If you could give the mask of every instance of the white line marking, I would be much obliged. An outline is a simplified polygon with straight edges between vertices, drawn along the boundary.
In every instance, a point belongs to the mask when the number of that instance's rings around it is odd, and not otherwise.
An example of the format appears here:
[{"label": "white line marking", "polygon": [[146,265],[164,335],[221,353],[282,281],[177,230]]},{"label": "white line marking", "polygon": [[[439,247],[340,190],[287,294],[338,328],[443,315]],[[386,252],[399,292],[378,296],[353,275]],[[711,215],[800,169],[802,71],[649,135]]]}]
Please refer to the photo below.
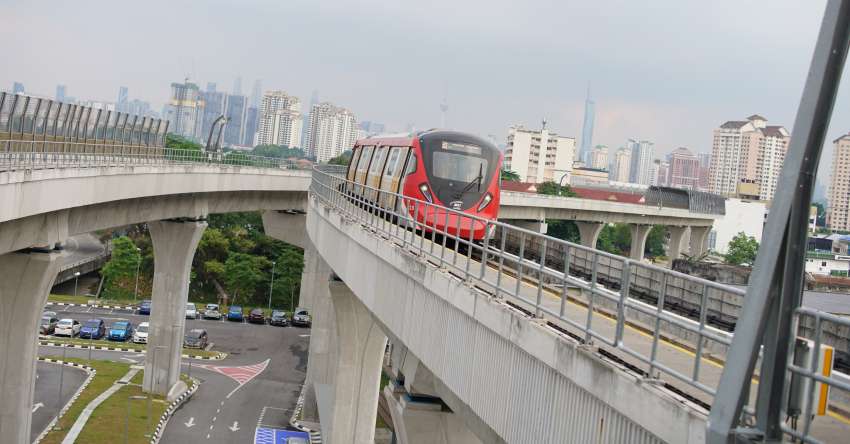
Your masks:
[{"label": "white line marking", "polygon": [[183,424],[188,428],[189,428],[193,427],[195,425],[194,418],[195,417],[190,417],[189,421]]},{"label": "white line marking", "polygon": [[35,413],[39,408],[44,407],[44,404],[40,402],[34,405],[32,409],[32,413]]}]

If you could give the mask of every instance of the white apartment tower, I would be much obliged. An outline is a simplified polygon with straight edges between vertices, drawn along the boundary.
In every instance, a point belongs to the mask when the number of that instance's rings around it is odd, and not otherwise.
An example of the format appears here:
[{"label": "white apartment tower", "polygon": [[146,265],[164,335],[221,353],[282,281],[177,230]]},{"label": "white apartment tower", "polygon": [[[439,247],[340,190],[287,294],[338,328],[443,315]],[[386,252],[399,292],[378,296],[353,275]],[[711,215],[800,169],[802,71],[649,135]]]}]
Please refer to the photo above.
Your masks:
[{"label": "white apartment tower", "polygon": [[607,146],[603,145],[598,145],[594,147],[590,154],[590,167],[595,169],[604,170],[608,171],[609,165],[609,150]]},{"label": "white apartment tower", "polygon": [[509,127],[505,157],[505,169],[515,172],[523,182],[540,183],[548,181],[559,182],[564,175],[569,179],[575,154],[576,146],[576,138],[560,136],[546,129],[544,124],[543,128],[538,131],[526,129],[520,125]]},{"label": "white apartment tower", "polygon": [[653,171],[653,143],[648,141],[638,141],[630,138],[627,143],[627,147],[630,151],[631,159],[628,182],[644,185],[650,185]]},{"label": "white apartment tower", "polygon": [[268,144],[286,146],[291,148],[300,146],[302,127],[302,120],[300,110],[300,101],[297,97],[291,96],[282,91],[267,91],[262,98],[260,112],[260,119],[258,127],[258,144]]},{"label": "white apartment tower", "polygon": [[629,182],[629,177],[631,165],[631,154],[630,150],[624,147],[622,147],[617,150],[611,163],[611,169],[609,173],[609,181],[616,182],[625,183]]},{"label": "white apartment tower", "polygon": [[306,149],[307,155],[315,157],[317,162],[322,163],[331,159],[352,148],[356,139],[356,119],[352,112],[344,108],[338,107],[328,102],[313,104],[309,115],[307,143]]},{"label": "white apartment tower", "polygon": [[727,121],[714,131],[709,177],[709,190],[714,193],[729,196],[738,195],[738,187],[741,182],[756,183],[759,188],[759,200],[772,200],[790,137],[789,133],[783,126],[768,126],[765,118],[755,114],[743,121]]},{"label": "white apartment tower", "polygon": [[834,147],[832,167],[828,195],[827,223],[832,230],[850,230],[850,135],[844,135],[834,141]]}]

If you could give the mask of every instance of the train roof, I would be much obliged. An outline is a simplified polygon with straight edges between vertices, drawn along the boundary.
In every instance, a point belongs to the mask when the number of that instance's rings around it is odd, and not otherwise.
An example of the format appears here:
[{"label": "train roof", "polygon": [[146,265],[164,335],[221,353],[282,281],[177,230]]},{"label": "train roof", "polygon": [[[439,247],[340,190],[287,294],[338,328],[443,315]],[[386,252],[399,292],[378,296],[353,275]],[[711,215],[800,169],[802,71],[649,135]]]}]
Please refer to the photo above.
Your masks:
[{"label": "train roof", "polygon": [[487,140],[469,133],[435,128],[423,131],[414,132],[396,133],[381,134],[357,140],[355,146],[375,144],[386,145],[402,144],[409,145],[417,138],[428,136],[429,137],[441,137],[472,142],[485,148],[498,151],[497,147]]}]

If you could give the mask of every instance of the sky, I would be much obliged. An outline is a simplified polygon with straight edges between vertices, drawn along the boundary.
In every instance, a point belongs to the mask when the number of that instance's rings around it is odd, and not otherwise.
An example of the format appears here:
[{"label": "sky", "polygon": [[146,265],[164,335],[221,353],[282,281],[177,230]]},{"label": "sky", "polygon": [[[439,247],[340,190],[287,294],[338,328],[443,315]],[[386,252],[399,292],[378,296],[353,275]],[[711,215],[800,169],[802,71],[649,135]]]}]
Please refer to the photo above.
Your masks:
[{"label": "sky", "polygon": [[[447,126],[504,141],[509,125],[518,124],[537,129],[545,117],[551,130],[580,140],[585,93],[589,81],[597,108],[593,142],[619,148],[629,138],[652,140],[658,157],[681,145],[700,153],[711,151],[712,130],[727,120],[739,120],[756,113],[791,129],[826,1],[822,0],[729,1],[695,2],[676,0],[633,1],[397,0],[322,1],[308,0],[147,0],[140,2],[93,0],[0,0],[3,67],[0,71],[0,88],[10,89],[13,81],[23,82],[29,92],[53,96],[56,84],[67,84],[67,94],[81,99],[116,100],[119,86],[128,86],[130,97],[150,101],[158,110],[168,98],[170,83],[189,77],[203,88],[210,81],[229,91],[235,78],[241,75],[243,92],[249,93],[255,79],[262,79],[264,89],[281,89],[302,98],[302,112],[306,112],[311,92],[318,89],[320,98],[351,109],[359,119],[381,122],[397,131],[412,123],[420,130],[440,125],[439,105],[445,95],[448,105]],[[850,130],[850,103],[846,76],[829,134],[831,140]],[[831,142],[824,153],[826,165],[831,155]]]}]

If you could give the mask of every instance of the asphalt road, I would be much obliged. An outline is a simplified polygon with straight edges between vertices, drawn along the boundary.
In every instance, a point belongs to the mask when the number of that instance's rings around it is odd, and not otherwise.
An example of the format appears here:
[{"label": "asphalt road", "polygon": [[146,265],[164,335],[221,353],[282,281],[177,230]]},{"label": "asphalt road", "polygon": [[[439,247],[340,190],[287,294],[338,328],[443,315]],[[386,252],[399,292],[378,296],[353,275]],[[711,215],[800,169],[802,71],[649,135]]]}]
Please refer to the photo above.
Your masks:
[{"label": "asphalt road", "polygon": [[[193,397],[178,410],[168,424],[161,442],[165,444],[253,442],[255,428],[260,424],[269,427],[285,428],[306,375],[310,330],[296,327],[276,327],[224,321],[202,320],[187,320],[187,328],[206,328],[214,350],[229,353],[225,360],[192,360],[191,374],[203,382]],[[84,321],[91,318],[102,318],[108,324],[117,319],[130,319],[135,325],[149,319],[126,310],[112,310],[83,307],[51,307],[60,318],[68,317]],[[144,355],[130,352],[115,352],[92,350],[92,358],[126,362],[144,362]],[[62,349],[58,347],[41,347],[39,353],[43,355],[61,355]],[[67,356],[88,357],[89,350],[67,348]],[[184,359],[184,372],[189,372],[188,360]]]},{"label": "asphalt road", "polygon": [[[56,363],[37,362],[36,373],[37,378],[35,386],[31,433],[32,442],[47,426],[57,413],[70,399],[86,379],[87,373],[80,368],[66,367]],[[62,375],[62,393],[61,402],[57,403],[57,398],[59,393],[60,371]]]}]

